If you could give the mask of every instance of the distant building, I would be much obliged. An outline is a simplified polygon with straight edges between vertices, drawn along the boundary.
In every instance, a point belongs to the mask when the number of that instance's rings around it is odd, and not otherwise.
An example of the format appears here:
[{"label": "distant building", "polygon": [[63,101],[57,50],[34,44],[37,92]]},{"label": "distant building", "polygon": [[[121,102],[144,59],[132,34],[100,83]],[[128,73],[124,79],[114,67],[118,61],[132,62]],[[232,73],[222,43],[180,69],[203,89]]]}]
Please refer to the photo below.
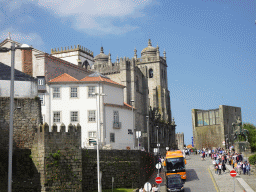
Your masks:
[{"label": "distant building", "polygon": [[175,134],[176,138],[177,145],[179,150],[182,150],[184,147],[184,133],[182,133],[184,132],[180,133],[179,132]]},{"label": "distant building", "polygon": [[[45,119],[46,122],[50,124],[56,124],[59,131],[62,123],[67,127],[70,122],[75,125],[79,123],[82,128],[81,147],[93,148],[96,143],[97,129],[97,122],[100,127],[100,141],[103,146],[108,146],[108,148],[117,149],[133,148],[133,135],[129,134],[130,125],[133,118],[132,107],[124,102],[124,97],[123,92],[124,86],[98,73],[94,73],[80,80],[78,80],[67,74],[63,74],[55,78],[48,82],[50,94],[48,103],[49,112]],[[93,93],[104,93],[105,96],[96,97]],[[100,104],[100,116],[97,115],[98,103]]]},{"label": "distant building", "polygon": [[221,105],[216,109],[205,110],[199,109],[192,109],[192,120],[193,132],[194,144],[197,149],[205,148],[222,147],[227,148],[233,144],[233,132],[232,123],[236,121],[239,116],[242,121],[241,108],[239,107]]},{"label": "distant building", "polygon": [[[31,76],[24,73],[15,69],[14,72],[14,97],[17,98],[34,98],[38,95],[37,84],[37,79],[32,77]],[[11,67],[0,62],[0,97],[10,97],[10,93],[11,75]]]}]

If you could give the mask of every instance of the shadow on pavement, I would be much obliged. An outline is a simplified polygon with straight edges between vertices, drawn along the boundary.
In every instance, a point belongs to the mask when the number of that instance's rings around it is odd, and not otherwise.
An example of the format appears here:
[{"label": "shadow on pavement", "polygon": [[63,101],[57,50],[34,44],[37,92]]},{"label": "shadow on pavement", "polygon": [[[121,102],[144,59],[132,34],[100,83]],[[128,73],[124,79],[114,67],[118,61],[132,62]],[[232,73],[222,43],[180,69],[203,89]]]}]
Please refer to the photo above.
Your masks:
[{"label": "shadow on pavement", "polygon": [[186,183],[187,182],[189,182],[195,180],[199,180],[198,176],[197,175],[197,174],[194,169],[186,169],[187,175]]}]

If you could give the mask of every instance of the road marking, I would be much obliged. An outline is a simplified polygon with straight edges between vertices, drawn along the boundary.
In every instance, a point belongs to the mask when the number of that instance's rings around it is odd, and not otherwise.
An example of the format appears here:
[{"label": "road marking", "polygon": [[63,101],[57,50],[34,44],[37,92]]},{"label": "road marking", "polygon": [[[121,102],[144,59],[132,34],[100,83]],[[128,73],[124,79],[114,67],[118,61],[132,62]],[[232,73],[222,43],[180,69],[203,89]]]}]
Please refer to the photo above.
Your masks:
[{"label": "road marking", "polygon": [[208,167],[208,170],[214,185],[217,192],[219,192],[219,190],[215,180],[213,177],[212,173]]}]

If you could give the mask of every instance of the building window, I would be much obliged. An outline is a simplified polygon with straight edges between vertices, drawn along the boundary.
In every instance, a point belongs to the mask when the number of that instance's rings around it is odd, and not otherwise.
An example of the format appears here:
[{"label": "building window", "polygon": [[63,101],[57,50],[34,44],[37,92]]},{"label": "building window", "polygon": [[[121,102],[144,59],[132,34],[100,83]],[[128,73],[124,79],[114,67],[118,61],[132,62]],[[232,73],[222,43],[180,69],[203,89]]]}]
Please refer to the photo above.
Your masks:
[{"label": "building window", "polygon": [[153,69],[151,69],[153,68],[149,69],[149,78],[153,78]]},{"label": "building window", "polygon": [[114,111],[113,116],[114,114],[114,123],[118,123],[119,121],[119,112],[118,111]]},{"label": "building window", "polygon": [[53,112],[53,121],[54,123],[58,123],[61,122],[61,118],[60,111],[57,111]]},{"label": "building window", "polygon": [[41,102],[41,106],[44,106],[45,105],[44,100],[44,94],[39,94],[38,97],[39,97]]},{"label": "building window", "polygon": [[38,85],[44,85],[44,80],[42,79],[38,79]]},{"label": "building window", "polygon": [[216,124],[215,123],[214,118],[214,111],[209,111],[209,116],[210,120],[209,124],[212,125]]},{"label": "building window", "polygon": [[115,142],[115,133],[110,133],[110,142]]},{"label": "building window", "polygon": [[215,111],[215,114],[216,124],[220,124],[219,113],[219,111]]},{"label": "building window", "polygon": [[60,88],[58,87],[54,87],[53,90],[53,98],[60,98]]},{"label": "building window", "polygon": [[91,122],[95,122],[96,120],[96,111],[94,110],[89,110],[88,113],[88,121]]},{"label": "building window", "polygon": [[197,118],[198,122],[197,120],[197,126],[203,126],[203,121],[202,112],[198,112],[197,114]]},{"label": "building window", "polygon": [[204,122],[204,126],[207,125],[209,125],[209,115],[208,111],[203,113]]},{"label": "building window", "polygon": [[78,122],[78,111],[71,111],[70,116],[71,117],[70,121],[73,122]]},{"label": "building window", "polygon": [[95,93],[95,87],[93,86],[89,86],[88,89],[88,97],[90,98],[94,98],[96,95],[91,94],[94,93]]},{"label": "building window", "polygon": [[139,91],[139,83],[138,76],[136,76],[136,91]]},{"label": "building window", "polygon": [[92,146],[97,144],[96,139],[96,132],[94,131],[90,131],[92,132],[88,132],[89,140],[89,145]]},{"label": "building window", "polygon": [[73,98],[77,98],[78,96],[78,88],[76,87],[71,87],[71,92],[70,97]]}]

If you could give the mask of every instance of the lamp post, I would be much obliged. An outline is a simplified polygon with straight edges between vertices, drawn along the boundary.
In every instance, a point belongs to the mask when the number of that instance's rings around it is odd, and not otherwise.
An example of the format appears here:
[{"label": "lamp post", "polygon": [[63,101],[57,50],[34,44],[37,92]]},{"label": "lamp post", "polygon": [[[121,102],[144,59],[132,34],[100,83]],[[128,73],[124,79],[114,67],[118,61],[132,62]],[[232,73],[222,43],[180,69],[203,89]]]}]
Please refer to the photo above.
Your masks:
[{"label": "lamp post", "polygon": [[[107,94],[101,93],[102,94],[97,93],[93,93],[91,94],[96,96],[97,113],[97,169],[98,185],[98,192],[101,192],[102,191],[101,187],[100,176],[100,168],[99,153],[99,148],[100,138],[99,140],[100,132],[100,126],[99,128],[100,124],[100,96],[104,96]],[[99,96],[99,100],[98,98]]]},{"label": "lamp post", "polygon": [[134,112],[133,114],[134,110],[134,107],[133,106],[134,100],[129,101],[131,102],[132,106],[132,123],[133,137],[133,150],[135,147],[135,134],[134,129],[135,131],[134,124]]},{"label": "lamp post", "polygon": [[147,122],[147,132],[148,146],[148,154],[150,151],[150,145],[149,132],[149,116],[146,116]]},{"label": "lamp post", "polygon": [[15,43],[13,42],[12,41],[11,48],[1,47],[0,48],[0,52],[7,52],[11,51],[11,74],[10,93],[10,114],[9,133],[9,149],[8,168],[8,192],[11,192],[12,190],[12,162],[13,144],[13,124],[14,106],[14,77],[15,69],[14,71],[15,59],[15,50],[17,49],[30,50],[33,48],[25,44],[19,47],[15,47]]},{"label": "lamp post", "polygon": [[157,132],[157,143],[158,153],[159,155],[159,149],[160,145],[158,141],[158,132],[159,126],[156,126]]}]

